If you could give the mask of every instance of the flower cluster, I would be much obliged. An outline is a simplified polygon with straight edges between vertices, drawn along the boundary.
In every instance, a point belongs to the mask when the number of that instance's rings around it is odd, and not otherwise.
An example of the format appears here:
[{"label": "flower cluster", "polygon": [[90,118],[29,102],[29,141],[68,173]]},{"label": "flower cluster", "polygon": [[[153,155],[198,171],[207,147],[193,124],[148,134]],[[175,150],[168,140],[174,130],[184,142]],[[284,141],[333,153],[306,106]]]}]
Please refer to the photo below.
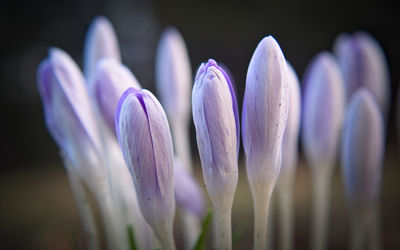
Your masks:
[{"label": "flower cluster", "polygon": [[[117,37],[111,24],[105,17],[97,17],[90,26],[84,47],[84,75],[70,56],[60,49],[52,48],[38,69],[38,87],[42,98],[46,125],[60,150],[88,239],[88,249],[99,249],[98,230],[93,213],[93,204],[99,208],[109,249],[131,249],[133,236],[139,249],[153,249],[160,246],[164,249],[176,249],[173,232],[175,211],[177,204],[187,250],[193,248],[201,232],[200,221],[205,213],[204,195],[194,175],[189,139],[189,119],[193,117],[205,188],[210,198],[215,218],[215,242],[218,249],[232,249],[231,212],[239,177],[240,130],[242,134],[248,180],[254,203],[254,249],[265,249],[267,245],[267,230],[270,201],[276,185],[281,209],[281,245],[283,249],[291,249],[293,240],[292,192],[298,157],[298,144],[300,131],[306,161],[311,167],[314,191],[312,249],[324,249],[326,245],[329,204],[329,186],[332,173],[340,151],[345,185],[351,206],[356,210],[369,211],[374,208],[379,196],[384,148],[385,121],[389,103],[389,78],[384,54],[378,43],[368,34],[363,32],[339,36],[334,45],[335,54],[321,52],[312,60],[302,80],[302,92],[295,70],[287,61],[277,41],[270,35],[261,40],[255,50],[248,67],[241,120],[233,80],[227,69],[211,59],[199,66],[192,86],[191,66],[183,38],[175,28],[167,28],[161,37],[156,56],[156,84],[161,103],[150,91],[143,89],[134,75],[122,62]],[[95,197],[96,205],[88,202],[89,191]],[[192,113],[190,113],[190,91],[192,87]],[[369,218],[360,217],[359,225]],[[354,245],[360,245],[358,235]]]}]

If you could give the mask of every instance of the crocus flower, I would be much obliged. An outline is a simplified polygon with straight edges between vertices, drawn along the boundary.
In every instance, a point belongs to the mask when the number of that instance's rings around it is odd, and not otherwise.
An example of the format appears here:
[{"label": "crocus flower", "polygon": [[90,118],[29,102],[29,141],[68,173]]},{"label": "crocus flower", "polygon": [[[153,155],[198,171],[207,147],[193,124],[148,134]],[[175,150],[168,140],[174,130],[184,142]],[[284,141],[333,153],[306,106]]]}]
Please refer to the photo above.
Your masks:
[{"label": "crocus flower", "polygon": [[231,249],[231,210],[238,179],[238,158],[239,136],[239,127],[237,106],[235,94],[229,79],[224,71],[217,64],[214,60],[210,59],[207,63],[203,63],[198,70],[195,80],[192,95],[192,101],[193,117],[196,130],[197,143],[200,156],[205,184],[215,210],[215,216],[217,223],[217,230],[220,249]]},{"label": "crocus flower", "polygon": [[147,222],[152,228],[164,249],[175,249],[173,237],[173,223],[175,208],[173,170],[173,149],[171,136],[167,119],[164,111],[157,99],[148,90],[137,90],[133,88],[129,88],[123,94],[118,104],[116,114],[116,130],[118,139],[121,146],[124,157],[133,179],[141,212]]},{"label": "crocus flower", "polygon": [[[301,105],[300,90],[300,86],[299,81],[297,75],[292,66],[288,62],[288,77],[289,97],[290,97],[287,123],[284,134],[282,145],[282,165],[280,175],[280,180],[285,181],[291,181],[297,164],[298,148],[298,144],[300,121]],[[283,180],[288,177],[291,180]]]},{"label": "crocus flower", "polygon": [[335,162],[338,147],[339,135],[341,131],[344,108],[344,97],[343,82],[339,68],[335,58],[327,52],[322,52],[315,57],[307,68],[308,73],[303,81],[305,86],[303,102],[303,124],[302,128],[303,144],[307,160],[312,167],[318,169],[332,167]]},{"label": "crocus flower", "polygon": [[[182,162],[178,165],[186,169],[181,171],[189,171],[188,176],[192,170],[192,166],[190,148],[189,127],[190,111],[190,93],[192,82],[192,75],[190,62],[185,43],[181,35],[177,29],[170,27],[163,32],[160,39],[156,55],[156,62],[155,75],[157,91],[160,97],[160,101],[165,109],[171,128],[176,157]],[[178,214],[183,227],[182,231],[185,247],[185,249],[192,249],[196,243],[200,230],[200,219],[192,214],[187,214],[188,210],[184,209]],[[174,193],[182,196],[189,197],[191,193],[183,194],[186,190],[184,189]],[[180,179],[175,178],[175,186],[181,186],[186,184],[180,183]],[[179,205],[179,199],[177,199]]]},{"label": "crocus flower", "polygon": [[[87,199],[87,195],[84,190],[83,186],[76,186],[84,183],[95,197],[97,201],[103,217],[109,246],[112,248],[117,246],[117,241],[115,240],[113,218],[113,208],[110,197],[111,197],[107,178],[107,174],[102,153],[101,141],[94,111],[92,106],[90,100],[83,76],[75,62],[63,51],[59,49],[54,48],[50,50],[49,57],[42,62],[38,70],[38,87],[42,98],[46,124],[49,131],[59,147],[62,153],[72,189],[77,200],[77,204],[82,214],[83,221],[86,228],[93,228],[93,226],[87,226],[94,223],[92,216],[86,216],[92,213],[91,209],[84,203]],[[97,243],[90,243],[93,247]]]},{"label": "crocus flower", "polygon": [[271,36],[267,36],[260,41],[251,59],[247,73],[245,94],[243,104],[242,120],[243,140],[246,157],[246,162],[247,174],[252,194],[254,204],[255,216],[254,249],[266,249],[267,220],[270,198],[280,171],[281,150],[284,131],[286,126],[289,102],[287,65],[283,54],[276,40]]},{"label": "crocus flower", "polygon": [[185,43],[179,31],[174,28],[168,28],[163,33],[160,39],[157,51],[156,64],[156,81],[158,93],[160,94],[160,100],[165,110],[168,117],[179,117],[187,120],[190,115],[190,107],[188,103],[190,100],[190,93],[192,80],[191,67]]},{"label": "crocus flower", "polygon": [[343,142],[342,153],[342,168],[345,179],[346,188],[349,200],[351,202],[366,204],[373,202],[377,197],[379,193],[382,172],[382,168],[384,148],[384,127],[381,112],[372,94],[365,88],[361,88],[353,96],[349,105],[344,126],[342,144]]},{"label": "crocus flower", "polygon": [[327,52],[322,52],[315,57],[308,67],[303,82],[304,88],[303,108],[302,141],[306,159],[312,170],[314,186],[313,216],[312,250],[325,249],[328,225],[327,221],[329,209],[329,194],[330,182],[337,155],[338,145],[341,131],[345,102],[344,89],[343,82],[339,66],[334,57]]},{"label": "crocus flower", "polygon": [[43,102],[46,124],[48,129],[59,147],[68,159],[71,165],[77,168],[80,178],[85,180],[93,192],[97,189],[100,181],[100,185],[105,185],[105,170],[101,164],[102,158],[101,153],[101,144],[98,127],[97,127],[95,114],[91,105],[89,96],[84,79],[76,63],[63,51],[56,48],[51,48],[49,57],[43,61],[38,70],[38,86]]},{"label": "crocus flower", "polygon": [[345,85],[346,95],[346,100],[349,101],[353,94],[361,87],[367,87],[376,99],[385,117],[387,118],[390,99],[390,80],[387,62],[383,50],[377,41],[369,34],[365,32],[357,32],[352,35],[348,34],[341,34],[336,40],[334,47],[335,53],[338,59],[340,67],[342,71]]},{"label": "crocus flower", "polygon": [[344,125],[342,141],[342,170],[344,177],[347,194],[351,210],[351,249],[365,249],[368,245],[373,249],[380,249],[379,234],[379,212],[378,198],[380,190],[384,151],[384,121],[379,107],[375,99],[367,88],[363,87],[356,91],[349,104]]},{"label": "crocus flower", "polygon": [[141,86],[135,77],[128,68],[119,62],[112,58],[104,58],[97,65],[96,71],[94,75],[93,80],[89,85],[97,105],[102,116],[105,120],[106,124],[111,130],[114,135],[115,133],[115,113],[118,102],[124,91],[130,87],[133,87],[137,89],[141,89]]},{"label": "crocus flower", "polygon": [[115,218],[117,226],[114,233],[119,237],[120,249],[125,249],[129,248],[128,236],[126,233],[128,227],[132,227],[134,231],[136,244],[141,249],[153,248],[152,244],[154,236],[150,228],[145,221],[140,211],[131,176],[124,160],[121,149],[118,143],[115,132],[115,113],[118,102],[122,94],[127,88],[132,87],[139,89],[141,88],[135,77],[128,68],[121,64],[117,39],[114,31],[109,21],[103,17],[97,17],[92,23],[87,34],[84,55],[84,64],[87,76],[87,83],[98,117],[97,123],[100,128],[103,145],[103,149],[102,154],[106,159],[104,163],[107,169],[107,176],[110,183],[113,204],[115,208]]},{"label": "crocus flower", "polygon": [[86,40],[84,46],[84,51],[83,60],[85,77],[87,80],[91,80],[91,78],[94,74],[96,70],[96,66],[99,61],[104,58],[112,58],[118,61],[121,61],[120,48],[119,50],[118,40],[113,27],[109,20],[103,16],[99,16],[94,19],[90,25],[89,30],[86,36]]},{"label": "crocus flower", "polygon": [[288,62],[288,72],[289,102],[289,110],[287,123],[284,134],[282,145],[282,164],[277,186],[279,202],[280,226],[281,231],[280,236],[281,249],[288,250],[293,248],[293,191],[294,177],[297,165],[298,151],[298,145],[300,121],[301,102],[300,93],[300,84],[296,73],[290,64]]}]

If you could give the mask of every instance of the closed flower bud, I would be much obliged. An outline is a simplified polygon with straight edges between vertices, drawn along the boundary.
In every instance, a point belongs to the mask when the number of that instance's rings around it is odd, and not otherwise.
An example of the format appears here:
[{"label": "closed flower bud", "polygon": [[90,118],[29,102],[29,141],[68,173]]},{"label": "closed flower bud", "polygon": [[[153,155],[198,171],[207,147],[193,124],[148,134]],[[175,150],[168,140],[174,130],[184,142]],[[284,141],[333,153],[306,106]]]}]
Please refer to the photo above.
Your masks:
[{"label": "closed flower bud", "polygon": [[277,42],[272,36],[268,36],[259,43],[252,57],[248,68],[242,118],[243,142],[246,155],[247,170],[250,186],[254,182],[261,183],[269,182],[274,184],[279,174],[280,168],[279,160],[284,132],[287,120],[289,100],[288,85],[288,76],[287,65],[283,54]]},{"label": "closed flower bud", "polygon": [[79,177],[86,181],[93,192],[98,187],[100,178],[100,183],[105,182],[105,171],[101,165],[102,161],[100,152],[101,148],[99,133],[94,112],[90,102],[89,95],[82,75],[76,63],[63,51],[59,49],[54,48],[50,50],[49,57],[43,61],[38,70],[38,87],[42,98],[46,123],[48,129],[61,150],[64,154],[71,166],[75,167]]},{"label": "closed flower bud", "polygon": [[345,99],[344,95],[343,82],[340,70],[335,58],[327,52],[323,52],[316,56],[308,67],[306,75],[303,84],[305,86],[303,102],[303,124],[302,128],[303,146],[307,160],[311,166],[319,168],[326,167],[328,168],[333,167],[336,157],[341,130],[344,111]]},{"label": "closed flower bud", "polygon": [[107,125],[111,130],[113,135],[115,133],[115,113],[118,102],[124,91],[130,87],[141,89],[140,85],[135,77],[127,67],[114,59],[110,58],[106,58],[101,60],[98,64],[93,80],[89,85],[95,100],[99,108],[99,110]]},{"label": "closed flower bud", "polygon": [[174,163],[172,141],[167,119],[164,111],[157,99],[148,90],[138,90],[130,88],[123,93],[118,104],[116,114],[116,127],[117,135],[124,157],[133,179],[141,212],[146,220],[165,249],[174,249],[173,234],[173,222],[175,210],[173,165]]},{"label": "closed flower bud", "polygon": [[239,138],[239,128],[236,98],[231,84],[224,71],[217,65],[215,61],[210,59],[206,64],[202,64],[197,73],[193,90],[192,97],[193,116],[197,137],[197,142],[203,170],[203,174],[207,189],[213,202],[220,202],[224,200],[229,200],[232,204],[234,192],[236,188],[238,175],[238,166],[237,162]]},{"label": "closed flower bud", "polygon": [[342,169],[344,176],[348,197],[351,202],[367,205],[375,201],[379,194],[382,172],[382,168],[384,149],[384,130],[382,114],[374,98],[367,88],[361,88],[352,96],[347,112],[343,130],[342,147]]},{"label": "closed flower bud", "polygon": [[304,90],[302,112],[303,117],[302,124],[302,139],[303,147],[306,159],[312,170],[313,192],[313,210],[311,242],[313,250],[326,249],[328,234],[328,228],[330,183],[337,156],[338,147],[342,125],[345,105],[344,87],[341,72],[335,58],[329,52],[322,52],[315,57],[310,64],[303,79]]},{"label": "closed flower bud", "polygon": [[272,36],[267,36],[261,40],[251,58],[247,73],[245,94],[243,104],[242,121],[243,141],[246,157],[246,164],[247,174],[252,194],[254,205],[254,249],[266,249],[267,239],[268,209],[271,197],[275,184],[280,172],[282,157],[282,142],[287,120],[289,104],[288,75],[287,64],[279,45]]},{"label": "closed flower bud", "polygon": [[116,34],[112,25],[108,19],[102,16],[98,16],[91,23],[86,36],[86,40],[84,46],[83,62],[85,78],[90,81],[96,70],[96,66],[99,61],[104,58],[112,58],[120,62],[121,58],[120,51]]},{"label": "closed flower bud", "polygon": [[190,94],[192,79],[191,66],[184,40],[178,30],[174,28],[168,28],[163,33],[160,40],[157,51],[156,64],[156,79],[157,89],[160,96],[160,100],[164,107],[168,117],[177,117],[180,119],[187,119],[190,115],[190,105],[187,104],[190,102]]},{"label": "closed flower bud", "polygon": [[277,186],[277,192],[279,205],[280,243],[282,249],[293,249],[294,238],[293,235],[294,222],[293,217],[294,206],[293,205],[293,190],[295,173],[297,165],[298,151],[298,145],[300,121],[301,102],[299,81],[295,71],[289,63],[287,63],[288,69],[289,104],[289,110],[286,128],[285,129],[282,145],[282,149],[281,158],[282,162],[281,169]]},{"label": "closed flower bud", "polygon": [[207,63],[201,65],[196,76],[192,94],[192,101],[193,117],[196,130],[197,143],[202,166],[204,180],[214,208],[217,228],[216,232],[218,243],[220,249],[231,249],[231,211],[238,178],[239,125],[237,106],[235,94],[231,83],[227,75],[222,68],[218,66],[214,60],[210,59]]},{"label": "closed flower bud", "polygon": [[182,163],[177,159],[175,159],[174,177],[175,193],[175,197],[176,201],[180,206],[193,214],[200,215],[200,216],[204,214],[205,207],[204,206],[204,199],[202,191],[198,183],[193,175],[191,171],[181,165]]},{"label": "closed flower bud", "polygon": [[282,163],[281,176],[286,176],[289,174],[293,174],[297,163],[298,147],[299,130],[300,124],[301,102],[300,91],[300,86],[298,78],[296,73],[290,64],[288,62],[288,81],[290,101],[289,102],[289,109],[287,123],[284,134],[282,145]]},{"label": "closed flower bud", "polygon": [[379,43],[369,34],[365,32],[357,32],[353,35],[343,34],[338,37],[335,43],[334,48],[341,70],[342,70],[346,94],[346,99],[348,103],[354,93],[361,87],[367,87],[376,99],[385,117],[387,118],[390,98],[390,83],[388,67],[385,55]]}]

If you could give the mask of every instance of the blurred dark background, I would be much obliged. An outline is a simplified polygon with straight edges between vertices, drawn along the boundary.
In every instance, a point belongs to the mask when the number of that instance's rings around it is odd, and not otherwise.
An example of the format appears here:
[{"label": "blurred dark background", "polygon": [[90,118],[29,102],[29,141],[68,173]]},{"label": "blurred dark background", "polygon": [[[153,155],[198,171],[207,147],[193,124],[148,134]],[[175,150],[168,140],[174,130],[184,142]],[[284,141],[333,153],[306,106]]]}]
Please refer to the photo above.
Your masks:
[{"label": "blurred dark background", "polygon": [[[123,61],[133,72],[144,87],[154,91],[154,60],[158,39],[163,29],[169,26],[176,26],[185,38],[194,73],[199,64],[211,57],[223,63],[230,69],[237,86],[239,108],[241,106],[248,63],[257,44],[266,35],[273,35],[281,46],[287,60],[291,62],[300,78],[311,58],[321,50],[331,50],[335,37],[341,33],[362,30],[370,32],[381,44],[387,56],[391,75],[392,93],[392,102],[388,127],[388,137],[383,192],[383,238],[385,249],[400,249],[400,239],[395,238],[400,232],[396,207],[399,203],[399,186],[396,180],[400,175],[395,120],[397,91],[400,79],[400,22],[399,9],[394,1],[227,1],[177,1],[79,0],[61,1],[40,0],[36,1],[4,1],[0,10],[1,45],[0,50],[0,109],[2,115],[0,145],[1,158],[0,171],[0,233],[5,249],[73,249],[70,243],[79,238],[73,230],[80,227],[76,210],[58,153],[58,149],[44,126],[42,108],[36,85],[36,72],[38,65],[47,55],[48,48],[54,46],[65,49],[81,67],[84,37],[90,21],[97,15],[104,15],[113,23],[120,43]],[[303,217],[295,221],[300,223],[296,228],[300,236],[296,236],[297,249],[308,249],[308,225],[310,188],[307,180],[309,173],[307,166],[300,166],[296,201],[303,204],[300,210]],[[334,230],[341,238],[337,241],[332,240],[332,250],[347,247],[347,227],[332,221]],[[339,169],[334,194],[344,207],[337,213],[333,209],[333,215],[340,219],[345,210]],[[252,208],[248,208],[250,217],[238,213],[246,222],[243,230],[251,230]],[[244,186],[244,196],[249,196],[244,170],[240,178]],[[192,152],[197,156],[197,151],[192,137]]]}]

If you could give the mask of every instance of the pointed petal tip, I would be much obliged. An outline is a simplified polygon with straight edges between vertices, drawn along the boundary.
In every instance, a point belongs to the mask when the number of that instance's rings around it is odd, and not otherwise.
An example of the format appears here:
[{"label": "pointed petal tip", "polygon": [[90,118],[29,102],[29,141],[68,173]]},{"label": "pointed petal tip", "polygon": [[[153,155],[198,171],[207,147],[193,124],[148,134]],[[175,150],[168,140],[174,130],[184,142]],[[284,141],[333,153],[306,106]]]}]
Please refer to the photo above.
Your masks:
[{"label": "pointed petal tip", "polygon": [[117,137],[119,137],[120,132],[119,129],[119,122],[121,110],[124,103],[127,98],[131,95],[136,95],[141,90],[138,90],[132,87],[131,87],[124,91],[118,102],[115,114],[115,125]]}]

